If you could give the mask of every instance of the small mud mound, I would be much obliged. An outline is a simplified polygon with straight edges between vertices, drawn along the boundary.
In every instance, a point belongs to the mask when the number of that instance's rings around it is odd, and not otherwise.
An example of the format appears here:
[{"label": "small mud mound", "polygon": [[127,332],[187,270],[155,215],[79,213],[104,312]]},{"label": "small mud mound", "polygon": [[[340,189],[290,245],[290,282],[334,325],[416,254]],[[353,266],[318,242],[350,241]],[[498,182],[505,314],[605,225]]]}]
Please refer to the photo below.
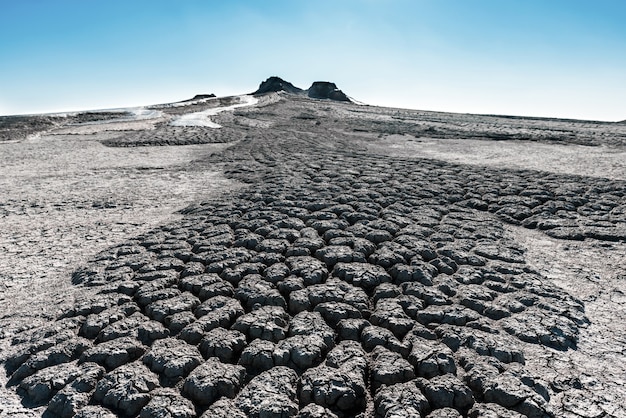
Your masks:
[{"label": "small mud mound", "polygon": [[338,89],[335,83],[329,82],[318,81],[313,83],[307,91],[308,97],[319,99],[328,99],[338,101],[345,101],[349,102],[350,100],[342,91]]},{"label": "small mud mound", "polygon": [[259,88],[252,94],[257,95],[268,93],[284,91],[290,93],[298,94],[303,92],[303,90],[295,86],[289,82],[282,79],[280,77],[272,76],[260,84]]},{"label": "small mud mound", "polygon": [[195,95],[193,98],[181,101],[181,103],[184,102],[188,102],[206,99],[213,98],[217,97],[216,96],[215,94],[197,94],[199,95]]}]

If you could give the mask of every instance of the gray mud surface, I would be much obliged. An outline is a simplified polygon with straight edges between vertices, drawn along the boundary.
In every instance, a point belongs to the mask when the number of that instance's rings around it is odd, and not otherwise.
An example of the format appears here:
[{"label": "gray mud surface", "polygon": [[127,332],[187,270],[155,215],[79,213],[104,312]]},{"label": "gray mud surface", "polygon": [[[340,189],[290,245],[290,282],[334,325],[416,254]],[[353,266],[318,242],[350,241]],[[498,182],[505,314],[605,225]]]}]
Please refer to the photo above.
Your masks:
[{"label": "gray mud surface", "polygon": [[94,417],[118,416],[207,417],[626,417],[625,329],[620,320],[626,312],[626,189],[624,125],[573,121],[442,114],[371,107],[271,94],[254,105],[211,117],[222,129],[168,126],[166,118],[184,113],[185,105],[166,112],[145,129],[98,126],[62,126],[41,137],[1,144],[0,247],[1,302],[0,341],[3,374],[0,412],[1,416]]}]

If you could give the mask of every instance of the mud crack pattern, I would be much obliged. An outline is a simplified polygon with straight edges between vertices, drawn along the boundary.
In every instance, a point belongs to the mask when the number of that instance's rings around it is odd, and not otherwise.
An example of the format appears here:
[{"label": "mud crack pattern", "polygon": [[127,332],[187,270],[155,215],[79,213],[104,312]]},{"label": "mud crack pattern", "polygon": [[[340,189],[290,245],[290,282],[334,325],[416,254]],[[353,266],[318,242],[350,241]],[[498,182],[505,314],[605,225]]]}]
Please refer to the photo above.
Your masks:
[{"label": "mud crack pattern", "polygon": [[501,170],[478,171],[474,168],[433,161],[373,156],[359,150],[344,136],[307,130],[281,130],[279,122],[272,130],[251,129],[245,138],[213,159],[228,162],[227,175],[250,184],[248,189],[188,208],[181,222],[164,226],[99,254],[71,277],[75,285],[85,287],[85,297],[49,326],[13,339],[17,351],[5,363],[12,384],[30,406],[44,405],[50,417],[158,416],[165,417],[427,417],[555,416],[549,405],[550,383],[525,371],[524,343],[540,344],[559,350],[575,349],[580,328],[587,324],[582,303],[554,286],[526,264],[523,250],[505,234],[503,222],[520,224],[569,239],[589,237],[623,241],[624,183],[606,181],[600,188],[580,178]]}]

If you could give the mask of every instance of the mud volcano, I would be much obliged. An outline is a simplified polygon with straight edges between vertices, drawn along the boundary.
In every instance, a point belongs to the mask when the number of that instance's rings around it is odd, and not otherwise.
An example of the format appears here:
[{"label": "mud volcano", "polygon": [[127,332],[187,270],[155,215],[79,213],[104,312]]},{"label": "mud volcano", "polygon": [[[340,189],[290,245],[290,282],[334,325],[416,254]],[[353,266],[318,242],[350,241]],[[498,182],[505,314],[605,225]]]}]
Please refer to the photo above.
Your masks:
[{"label": "mud volcano", "polygon": [[[536,259],[531,260],[519,237],[534,236],[546,242],[591,245],[607,253],[623,251],[626,238],[626,183],[619,175],[613,179],[545,171],[469,165],[411,154],[410,144],[451,139],[493,139],[569,147],[613,146],[618,151],[624,149],[625,127],[576,121],[513,119],[356,106],[333,84],[313,85],[307,95],[342,101],[309,99],[301,89],[275,77],[262,83],[255,93],[258,103],[245,97],[213,98],[203,96],[201,102],[152,108],[156,115],[152,129],[127,128],[134,122],[126,113],[118,122],[108,114],[96,133],[94,124],[54,121],[56,129],[91,137],[110,147],[198,146],[225,144],[220,150],[198,154],[193,164],[199,170],[218,169],[237,186],[205,199],[199,199],[181,211],[181,217],[92,254],[89,262],[75,268],[71,279],[77,299],[36,329],[28,326],[3,334],[7,349],[1,355],[8,379],[6,387],[20,396],[24,413],[49,417],[552,417],[621,416],[619,378],[596,375],[589,368],[595,355],[583,350],[586,361],[559,364],[559,359],[574,359],[585,340],[580,336],[595,322],[586,312],[581,287],[557,285]],[[193,112],[221,126],[171,123]],[[52,122],[28,123],[28,133]],[[597,393],[596,387],[614,394],[613,401]],[[599,355],[597,362],[610,361],[611,353]],[[610,265],[609,272],[623,271],[624,265]],[[565,277],[563,283],[577,283],[575,275]],[[233,111],[209,112],[220,107],[232,107]]]}]

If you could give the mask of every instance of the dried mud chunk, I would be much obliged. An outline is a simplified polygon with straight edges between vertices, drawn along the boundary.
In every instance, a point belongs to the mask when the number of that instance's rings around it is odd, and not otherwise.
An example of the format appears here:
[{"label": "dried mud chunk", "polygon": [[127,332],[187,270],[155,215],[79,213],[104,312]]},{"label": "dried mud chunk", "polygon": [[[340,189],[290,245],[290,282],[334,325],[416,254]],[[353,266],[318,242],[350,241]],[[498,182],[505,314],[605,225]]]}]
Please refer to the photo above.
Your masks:
[{"label": "dried mud chunk", "polygon": [[362,313],[368,313],[370,305],[368,296],[363,290],[336,278],[330,278],[324,284],[314,285],[301,290],[295,291],[290,294],[289,307],[291,313],[298,313],[305,310],[311,310],[320,303],[333,302],[339,302],[351,305]]},{"label": "dried mud chunk", "polygon": [[240,281],[238,286],[235,292],[235,296],[239,299],[245,308],[250,309],[260,306],[279,306],[283,308],[287,307],[285,300],[273,284],[264,280],[262,276],[258,275],[248,275]]},{"label": "dried mud chunk", "polygon": [[370,290],[383,283],[391,282],[391,278],[382,267],[366,263],[345,263],[341,262],[336,264],[333,270],[333,275],[349,283],[366,290]]},{"label": "dried mud chunk", "polygon": [[147,348],[134,338],[128,337],[120,337],[122,338],[112,340],[98,344],[90,348],[83,352],[79,360],[81,363],[88,362],[96,363],[106,367],[107,370],[111,370],[125,364],[135,360],[142,356]]},{"label": "dried mud chunk", "polygon": [[351,247],[343,245],[330,245],[320,249],[315,252],[315,256],[331,268],[338,263],[365,263],[365,258],[363,254],[352,249]]},{"label": "dried mud chunk", "polygon": [[159,340],[155,342],[147,353],[143,356],[143,362],[154,372],[165,375],[165,378],[174,379],[186,376],[192,370],[200,364],[203,360],[197,348],[183,341],[173,338]]},{"label": "dried mud chunk", "polygon": [[[215,310],[208,312],[196,321],[186,326],[180,331],[179,338],[193,345],[198,344],[207,332],[219,327],[225,328],[229,328],[237,316],[244,313],[238,301],[228,298],[227,299],[237,304],[225,304],[220,307],[219,305],[221,302],[216,301]],[[214,298],[222,298],[220,295]],[[211,300],[210,298],[207,302]]]},{"label": "dried mud chunk", "polygon": [[369,352],[378,346],[382,346],[392,351],[399,353],[404,357],[408,354],[409,348],[396,337],[391,331],[381,327],[375,326],[369,326],[364,328],[361,334],[361,340],[364,348]]},{"label": "dried mud chunk", "polygon": [[294,417],[298,412],[298,404],[296,400],[298,376],[292,369],[285,367],[277,366],[260,374],[251,380],[241,391],[235,399],[234,403],[248,417],[254,418],[269,417]]},{"label": "dried mud chunk", "polygon": [[84,363],[79,366],[79,376],[53,396],[48,405],[46,412],[62,418],[69,418],[75,416],[79,410],[87,405],[91,398],[91,391],[95,388],[97,383],[105,373],[105,369],[94,363]]},{"label": "dried mud chunk", "polygon": [[300,238],[300,234],[298,230],[291,228],[279,228],[272,231],[267,234],[266,238],[271,239],[286,240],[290,243],[292,243],[299,238]]},{"label": "dried mud chunk", "polygon": [[76,322],[76,318],[71,318],[58,321],[53,324],[52,329],[47,329],[47,326],[34,332],[27,340],[16,337],[13,339],[12,344],[23,344],[28,342],[27,347],[10,355],[6,359],[4,364],[7,374],[11,374],[32,356],[39,352],[47,349],[53,346],[72,339],[76,337],[75,331],[71,329],[63,329],[63,325],[69,320],[75,325],[74,328],[80,327],[80,323]]},{"label": "dried mud chunk", "polygon": [[458,270],[458,266],[454,260],[444,256],[439,257],[429,262],[432,265],[437,268],[437,271],[441,274],[452,275]]},{"label": "dried mud chunk", "polygon": [[524,313],[502,320],[503,329],[510,334],[515,336],[524,342],[539,343],[556,349],[563,350],[575,347],[578,339],[578,328],[575,323],[566,317],[553,315],[549,316],[542,310],[534,308],[528,308]]},{"label": "dried mud chunk", "polygon": [[277,286],[280,292],[287,297],[294,291],[301,290],[305,288],[305,286],[302,278],[294,276],[289,276],[278,283]]},{"label": "dried mud chunk", "polygon": [[290,275],[290,269],[286,264],[282,263],[276,263],[265,269],[264,274],[265,280],[271,283],[276,284],[284,279]]},{"label": "dried mud chunk", "polygon": [[77,418],[118,418],[118,415],[112,413],[109,409],[99,406],[86,406],[79,410],[74,417]]},{"label": "dried mud chunk", "polygon": [[273,352],[274,365],[288,366],[302,370],[304,370],[320,363],[323,359],[324,355],[330,347],[326,344],[321,336],[315,335],[297,335],[281,341],[277,344]]},{"label": "dried mud chunk", "polygon": [[142,364],[138,363],[132,363],[120,367],[106,374],[97,384],[93,397],[95,401],[105,406],[124,414],[135,415],[150,401],[150,392],[159,386],[158,377]]},{"label": "dried mud chunk", "polygon": [[[63,418],[69,418],[79,416],[77,412],[89,404],[91,397],[91,393],[80,392],[66,387],[60,391],[50,400],[44,416],[49,416]],[[110,414],[114,417],[116,415]]]},{"label": "dried mud chunk", "polygon": [[373,264],[378,265],[386,269],[390,268],[396,264],[405,263],[407,261],[404,256],[394,251],[390,248],[386,247],[383,247],[378,249],[372,254],[368,257],[368,261]]},{"label": "dried mud chunk", "polygon": [[407,315],[397,299],[381,299],[376,303],[376,307],[369,320],[374,325],[386,328],[393,332],[399,339],[403,338],[409,330],[413,328],[415,321]]},{"label": "dried mud chunk", "polygon": [[222,397],[211,405],[201,416],[200,418],[247,418],[246,414],[243,413],[240,409],[236,407],[233,399]]},{"label": "dried mud chunk", "polygon": [[350,340],[359,341],[362,332],[366,327],[371,326],[370,322],[364,319],[345,319],[340,321],[337,325],[338,335],[341,340]]},{"label": "dried mud chunk", "polygon": [[288,334],[290,337],[298,335],[316,335],[321,337],[326,345],[330,346],[333,344],[335,335],[334,330],[326,323],[318,312],[310,312],[304,311],[293,317],[289,324]]},{"label": "dried mud chunk", "polygon": [[512,411],[497,404],[493,403],[477,403],[470,409],[468,413],[468,417],[473,418],[524,418],[524,415],[514,411]]},{"label": "dried mud chunk", "polygon": [[464,417],[455,409],[451,408],[440,408],[442,409],[437,409],[431,412],[430,414],[426,415],[426,418],[460,418]]},{"label": "dried mud chunk", "polygon": [[376,394],[374,398],[375,413],[376,418],[415,417],[424,416],[430,409],[427,399],[416,385],[414,381],[403,383],[399,383],[392,385],[382,387]]},{"label": "dried mud chunk", "polygon": [[259,263],[265,266],[270,266],[277,263],[282,263],[286,260],[283,254],[277,253],[262,252],[254,256],[250,261],[253,263]]},{"label": "dried mud chunk", "polygon": [[149,291],[140,288],[135,296],[138,305],[144,308],[152,303],[177,297],[182,293],[178,288],[172,287],[165,288]]},{"label": "dried mud chunk", "polygon": [[415,336],[411,342],[411,350],[408,358],[410,363],[414,366],[418,376],[427,378],[431,378],[438,375],[443,375],[448,373],[452,374],[456,374],[456,366],[452,351],[446,346],[436,341],[429,340]]},{"label": "dried mud chunk", "polygon": [[207,273],[199,275],[186,277],[180,280],[179,285],[182,290],[191,292],[203,301],[214,296],[225,296],[229,297],[234,295],[234,289],[232,285],[220,278],[217,274],[211,273]]},{"label": "dried mud chunk", "polygon": [[263,239],[263,236],[259,234],[253,233],[247,232],[249,233],[236,234],[236,239],[233,244],[233,247],[243,247],[249,249],[255,249]]},{"label": "dried mud chunk", "polygon": [[325,363],[327,366],[335,368],[344,368],[350,370],[358,371],[359,373],[364,374],[367,367],[367,363],[366,354],[359,343],[355,341],[343,341],[329,352],[326,358]]},{"label": "dried mud chunk", "polygon": [[64,316],[65,317],[87,316],[87,315],[100,313],[106,309],[124,304],[130,302],[131,298],[127,295],[116,293],[109,293],[107,294],[99,294],[92,296],[84,296],[77,300],[74,305]]},{"label": "dried mud chunk", "polygon": [[336,326],[341,320],[348,319],[355,319],[362,318],[361,312],[350,304],[338,302],[324,302],[326,303],[321,303],[315,306],[315,312],[319,312],[326,322],[327,322],[332,326]]},{"label": "dried mud chunk", "polygon": [[152,397],[147,405],[142,408],[139,418],[151,418],[155,417],[162,418],[192,418],[196,416],[195,409],[193,403],[181,396],[178,391],[170,389],[158,389],[152,392]]},{"label": "dried mud chunk", "polygon": [[225,327],[229,326],[231,321],[244,313],[244,311],[240,303],[236,299],[224,296],[215,296],[209,299],[208,299],[202,303],[195,309],[194,314],[199,318],[207,317],[212,318],[219,323],[225,323],[225,325],[219,325]]},{"label": "dried mud chunk", "polygon": [[[511,347],[511,343],[507,340],[503,338],[476,330],[465,329],[458,327],[450,327],[446,325],[441,325],[436,330],[444,343],[445,343],[452,349],[456,351],[462,346],[475,350],[480,356],[491,356],[503,363],[517,362],[524,365],[524,355],[522,351]],[[456,341],[451,344],[452,338]],[[450,338],[451,333],[455,336]]]},{"label": "dried mud chunk", "polygon": [[220,397],[224,396],[230,398],[234,398],[244,379],[245,375],[245,369],[241,366],[222,363],[217,358],[210,358],[205,362],[194,370],[184,381],[182,389],[183,393],[194,401],[202,405],[210,405]]},{"label": "dried mud chunk", "polygon": [[446,375],[436,376],[429,380],[419,378],[415,381],[425,395],[433,408],[437,408],[452,407],[459,410],[464,411],[468,410],[474,403],[474,398],[471,389],[465,385],[455,376],[451,374],[444,374]]},{"label": "dried mud chunk", "polygon": [[298,250],[304,251],[307,255],[314,254],[318,249],[322,248],[325,244],[324,240],[315,233],[316,237],[304,237],[300,238],[293,242],[292,246],[287,250],[286,255],[288,256],[292,255],[296,256],[295,252],[299,252]]},{"label": "dried mud chunk", "polygon": [[367,258],[375,252],[377,248],[375,244],[368,240],[364,238],[356,237],[343,237],[341,238],[336,238],[331,240],[328,244],[335,245],[346,245],[353,249],[356,252],[363,254],[364,257]]},{"label": "dried mud chunk", "polygon": [[402,284],[401,287],[404,295],[414,296],[422,300],[426,306],[436,305],[435,306],[452,304],[452,301],[448,295],[437,288],[430,286],[424,286],[423,284],[416,282],[408,282]]},{"label": "dried mud chunk", "polygon": [[259,262],[250,262],[248,263],[244,263],[238,264],[234,266],[225,268],[220,276],[225,280],[235,286],[246,276],[252,274],[260,274],[266,266]]},{"label": "dried mud chunk", "polygon": [[[307,222],[307,226],[308,226],[314,229],[322,236],[326,231],[334,229],[344,230],[349,226],[348,222],[340,219],[323,219],[319,220],[314,220]],[[337,215],[332,214],[333,217]]]},{"label": "dried mud chunk", "polygon": [[503,243],[498,244],[487,242],[479,242],[473,250],[478,255],[492,260],[496,260],[511,263],[525,263],[524,254],[522,250],[516,248],[508,247]]},{"label": "dried mud chunk", "polygon": [[401,231],[405,232],[395,238],[393,241],[411,250],[421,257],[424,261],[430,261],[437,258],[437,254],[434,248],[428,240],[419,236],[408,234],[408,230],[409,229],[405,228]]},{"label": "dried mud chunk", "polygon": [[206,333],[199,346],[200,351],[205,358],[214,357],[219,358],[221,362],[228,363],[233,362],[246,344],[246,339],[244,334],[238,331],[225,329],[220,327],[218,327]]},{"label": "dried mud chunk", "polygon": [[453,305],[449,306],[430,306],[419,312],[416,316],[416,320],[422,324],[426,325],[436,323],[464,326],[469,323],[480,319],[480,315],[473,311],[464,307],[460,307],[457,305]]},{"label": "dried mud chunk", "polygon": [[415,378],[415,374],[412,365],[399,354],[388,350],[381,346],[374,348],[371,354],[372,361],[370,368],[370,372],[372,388],[374,392],[383,385],[392,385],[396,383],[401,383],[406,382]]},{"label": "dried mud chunk", "polygon": [[395,298],[401,295],[402,291],[400,287],[394,284],[388,283],[382,283],[374,289],[372,299],[372,303],[376,304],[380,299]]},{"label": "dried mud chunk", "polygon": [[497,293],[488,289],[483,286],[475,285],[467,285],[462,287],[458,294],[459,298],[459,303],[479,313],[484,313],[487,306],[486,302],[492,301],[497,297]]},{"label": "dried mud chunk", "polygon": [[84,323],[83,323],[79,332],[80,335],[93,340],[103,328],[116,321],[123,319],[139,310],[139,308],[133,303],[129,303],[122,305],[107,309],[97,314],[92,314],[87,317]]},{"label": "dried mud chunk", "polygon": [[238,364],[254,371],[263,371],[271,369],[274,365],[274,352],[276,345],[271,342],[266,340],[256,339],[249,344],[243,351],[239,359]]},{"label": "dried mud chunk", "polygon": [[301,377],[300,390],[300,400],[302,404],[314,403],[333,410],[338,410],[347,413],[358,412],[363,410],[365,406],[366,388],[362,374],[357,371],[350,370],[346,368],[334,368],[324,365],[307,370]]},{"label": "dried mud chunk", "polygon": [[301,409],[296,417],[297,418],[338,418],[338,416],[328,409],[316,404],[309,404]]},{"label": "dried mud chunk", "polygon": [[[545,410],[542,406],[546,406],[546,402],[542,397],[516,377],[511,374],[505,372],[493,378],[483,387],[482,394],[486,402],[491,402],[496,403],[505,407],[517,410],[528,416],[542,416]],[[526,409],[523,413],[520,408]]]},{"label": "dried mud chunk", "polygon": [[439,273],[435,266],[421,261],[416,261],[408,265],[399,263],[390,268],[390,274],[395,284],[401,284],[407,282],[415,282],[420,283],[426,286],[433,286],[433,278]]},{"label": "dried mud chunk", "polygon": [[266,252],[284,254],[287,249],[290,245],[289,240],[285,239],[272,239],[268,238],[260,242],[254,249],[258,252]]},{"label": "dried mud chunk", "polygon": [[172,335],[177,334],[188,325],[196,321],[195,315],[191,312],[186,311],[184,312],[180,312],[169,316],[165,318],[164,322],[170,331]]},{"label": "dried mud chunk", "polygon": [[474,268],[466,266],[461,266],[457,272],[453,276],[454,279],[460,283],[466,285],[479,285],[484,283],[485,279],[483,272]]},{"label": "dried mud chunk", "polygon": [[201,275],[205,272],[205,266],[203,263],[199,262],[188,262],[187,264],[186,262],[184,269],[181,271],[180,276],[181,279],[185,278],[185,277]]},{"label": "dried mud chunk", "polygon": [[92,345],[88,340],[79,337],[62,342],[30,356],[12,375],[8,383],[10,385],[18,383],[24,379],[40,370],[53,366],[60,365],[75,360],[87,349]]},{"label": "dried mud chunk", "polygon": [[146,306],[145,311],[148,316],[157,321],[163,322],[167,316],[186,311],[190,311],[200,304],[200,300],[195,296],[189,292],[185,292],[172,298],[157,301]]},{"label": "dried mud chunk", "polygon": [[321,283],[325,280],[328,275],[328,270],[325,264],[321,261],[315,258],[307,256],[295,256],[286,258],[286,264],[291,271],[291,274],[302,278],[305,285],[308,286]]},{"label": "dried mud chunk", "polygon": [[155,339],[162,338],[168,335],[168,331],[159,322],[152,321],[141,313],[137,312],[126,318],[113,323],[103,329],[97,336],[96,341],[100,342],[104,342],[123,337],[132,337],[137,338],[144,343],[148,343]]},{"label": "dried mud chunk", "polygon": [[17,393],[32,405],[41,405],[51,399],[54,394],[76,378],[80,376],[82,370],[74,364],[59,364],[61,365],[52,366],[38,371],[20,382],[17,389]]},{"label": "dried mud chunk", "polygon": [[241,316],[233,324],[232,329],[239,331],[247,335],[249,339],[254,339],[258,338],[275,342],[279,341],[285,338],[287,326],[290,318],[282,307],[274,306],[265,306]]},{"label": "dried mud chunk", "polygon": [[204,262],[207,265],[206,270],[207,273],[222,273],[225,269],[239,265],[248,261],[252,258],[252,254],[250,251],[240,248],[230,248],[207,256]]}]

